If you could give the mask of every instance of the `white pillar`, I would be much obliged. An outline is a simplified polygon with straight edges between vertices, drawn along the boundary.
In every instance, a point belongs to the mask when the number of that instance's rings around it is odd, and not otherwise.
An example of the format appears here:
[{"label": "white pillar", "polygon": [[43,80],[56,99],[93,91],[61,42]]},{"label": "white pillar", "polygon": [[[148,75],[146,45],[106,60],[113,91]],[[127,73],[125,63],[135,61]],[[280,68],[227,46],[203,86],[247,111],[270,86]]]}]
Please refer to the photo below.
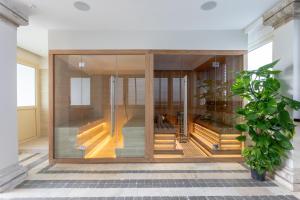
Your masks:
[{"label": "white pillar", "polygon": [[[293,74],[293,97],[295,100],[300,101],[300,19],[298,18],[297,18],[293,20],[294,22],[294,28],[293,33],[294,37],[293,56],[293,63],[294,67]],[[300,111],[297,111],[293,113],[293,116],[296,122],[300,122]]]},{"label": "white pillar", "polygon": [[[270,10],[264,14],[264,25],[272,26],[274,28],[273,47],[273,52],[274,60],[281,59],[276,68],[282,71],[280,78],[282,81],[282,90],[283,94],[296,100],[300,101],[300,0],[288,0],[286,1],[281,1]],[[296,125],[295,134],[293,141],[294,150],[290,151],[289,155],[281,169],[276,171],[275,175],[275,179],[288,187],[294,191],[300,191],[300,122],[299,124],[300,115],[300,111],[293,111],[292,114]]]},{"label": "white pillar", "polygon": [[0,67],[1,71],[0,76],[0,92],[1,90],[0,99],[0,192],[10,189],[21,183],[25,178],[27,174],[26,169],[18,164],[18,153],[17,118],[16,108],[17,104],[16,79],[16,62],[17,30],[17,26],[24,24],[24,18],[19,19],[17,15],[14,15],[12,10],[0,2]]},{"label": "white pillar", "polygon": [[[293,38],[294,42],[293,51],[293,99],[299,101],[300,101],[300,19],[294,19],[293,22],[294,22],[293,31]],[[293,114],[294,122],[296,125],[294,142],[293,140],[294,150],[292,151],[293,169],[293,190],[296,191],[300,191],[300,120],[300,111],[294,111]]]},{"label": "white pillar", "polygon": [[[300,20],[294,19],[279,27],[274,31],[273,48],[274,55],[274,59],[281,59],[277,69],[280,69],[282,72],[280,79],[283,80],[282,85],[283,90],[284,94],[296,100],[300,101],[300,34]],[[300,191],[300,128],[299,117],[299,111],[293,111],[292,114],[295,121],[296,126],[295,131],[296,132],[293,141],[294,150],[289,153],[289,158],[285,162],[284,167],[276,172],[275,179],[285,185],[289,188],[294,191]]]}]

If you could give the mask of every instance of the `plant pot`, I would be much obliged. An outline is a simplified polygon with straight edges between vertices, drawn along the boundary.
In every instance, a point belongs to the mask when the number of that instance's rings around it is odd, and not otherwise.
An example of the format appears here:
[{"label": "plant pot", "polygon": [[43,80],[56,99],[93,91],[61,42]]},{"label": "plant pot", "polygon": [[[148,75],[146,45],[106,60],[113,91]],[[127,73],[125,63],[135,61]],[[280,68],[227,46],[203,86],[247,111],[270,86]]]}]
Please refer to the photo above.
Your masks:
[{"label": "plant pot", "polygon": [[264,172],[263,174],[259,174],[256,170],[252,169],[251,170],[251,177],[255,180],[261,181],[265,181],[266,173]]}]

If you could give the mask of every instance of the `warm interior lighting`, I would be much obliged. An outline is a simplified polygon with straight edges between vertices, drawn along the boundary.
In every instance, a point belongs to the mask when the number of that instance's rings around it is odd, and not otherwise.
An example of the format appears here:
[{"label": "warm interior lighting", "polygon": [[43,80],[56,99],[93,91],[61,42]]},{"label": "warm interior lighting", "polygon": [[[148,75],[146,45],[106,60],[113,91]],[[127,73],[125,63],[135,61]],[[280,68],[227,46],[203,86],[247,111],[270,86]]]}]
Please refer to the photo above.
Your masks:
[{"label": "warm interior lighting", "polygon": [[80,137],[84,137],[85,134],[90,133],[90,132],[95,130],[95,129],[103,127],[105,130],[107,123],[105,122],[103,122],[97,125],[82,132],[77,135],[77,139],[82,138]]},{"label": "warm interior lighting", "polygon": [[98,151],[104,150],[108,147],[106,147],[107,145],[112,139],[111,135],[107,135],[93,150],[93,151],[85,156],[85,158],[93,158],[98,156],[96,155],[100,152]]}]

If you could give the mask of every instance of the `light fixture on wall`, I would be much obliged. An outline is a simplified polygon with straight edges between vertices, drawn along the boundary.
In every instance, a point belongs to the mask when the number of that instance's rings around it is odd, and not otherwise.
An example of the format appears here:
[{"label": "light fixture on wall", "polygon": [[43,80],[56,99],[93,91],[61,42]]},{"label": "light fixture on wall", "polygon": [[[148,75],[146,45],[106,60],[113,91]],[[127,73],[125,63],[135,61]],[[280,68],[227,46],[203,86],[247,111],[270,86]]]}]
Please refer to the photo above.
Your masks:
[{"label": "light fixture on wall", "polygon": [[208,1],[206,2],[201,5],[201,9],[205,11],[209,11],[215,9],[217,6],[217,2],[215,1]]},{"label": "light fixture on wall", "polygon": [[217,61],[217,56],[215,56],[215,61],[212,62],[212,67],[215,68],[219,68],[220,66],[220,62]]},{"label": "light fixture on wall", "polygon": [[84,68],[85,66],[85,62],[82,62],[82,61],[78,63],[79,68]]},{"label": "light fixture on wall", "polygon": [[86,64],[83,60],[83,56],[80,56],[80,61],[78,63],[78,67],[81,69],[85,68]]}]

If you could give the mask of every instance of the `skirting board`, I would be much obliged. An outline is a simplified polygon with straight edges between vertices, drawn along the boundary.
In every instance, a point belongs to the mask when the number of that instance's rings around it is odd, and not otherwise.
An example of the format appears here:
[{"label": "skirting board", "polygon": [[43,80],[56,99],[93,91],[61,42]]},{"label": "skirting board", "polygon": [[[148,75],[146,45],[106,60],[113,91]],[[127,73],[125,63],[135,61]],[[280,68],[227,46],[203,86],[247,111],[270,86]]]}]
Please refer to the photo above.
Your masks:
[{"label": "skirting board", "polygon": [[14,188],[18,185],[24,181],[27,176],[27,169],[17,163],[13,165],[0,170],[0,193],[5,191],[10,190]]},{"label": "skirting board", "polygon": [[275,172],[275,176],[274,177],[275,181],[276,181],[283,186],[287,188],[291,191],[294,191],[295,189],[293,181],[294,175],[293,171],[287,168],[283,168],[280,170]]}]

